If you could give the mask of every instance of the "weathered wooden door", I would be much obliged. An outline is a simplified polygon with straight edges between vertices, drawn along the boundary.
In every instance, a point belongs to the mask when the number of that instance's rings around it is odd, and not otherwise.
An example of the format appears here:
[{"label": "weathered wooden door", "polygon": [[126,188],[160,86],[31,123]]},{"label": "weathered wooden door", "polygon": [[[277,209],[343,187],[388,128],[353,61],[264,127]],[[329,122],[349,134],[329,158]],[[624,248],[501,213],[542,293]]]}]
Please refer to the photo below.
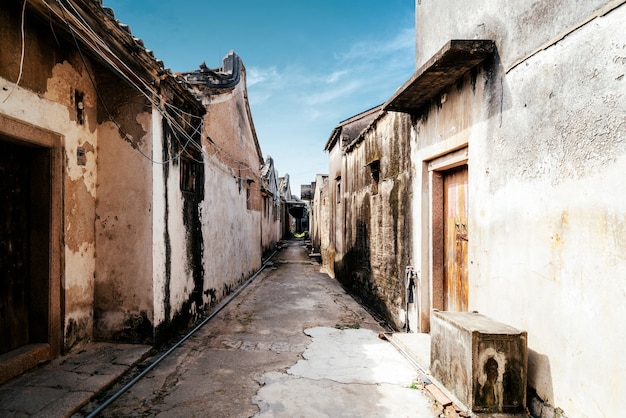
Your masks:
[{"label": "weathered wooden door", "polygon": [[468,169],[465,165],[443,173],[444,201],[444,309],[452,311],[467,311],[468,301],[468,190]]},{"label": "weathered wooden door", "polygon": [[26,150],[8,143],[0,142],[0,355],[29,343],[29,300],[30,264],[29,260],[30,240],[30,191],[29,164],[25,164],[26,156]]}]

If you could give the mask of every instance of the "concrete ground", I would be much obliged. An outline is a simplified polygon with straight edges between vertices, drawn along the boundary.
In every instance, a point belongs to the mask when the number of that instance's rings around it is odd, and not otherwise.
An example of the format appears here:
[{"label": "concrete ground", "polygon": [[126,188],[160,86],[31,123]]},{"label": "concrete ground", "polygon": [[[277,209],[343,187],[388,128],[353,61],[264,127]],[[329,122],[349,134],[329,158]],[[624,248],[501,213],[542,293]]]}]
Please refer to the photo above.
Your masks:
[{"label": "concrete ground", "polygon": [[254,398],[254,402],[260,409],[257,417],[295,416],[316,417],[350,416],[357,417],[432,417],[436,409],[431,400],[422,392],[410,387],[417,382],[416,373],[404,357],[388,343],[378,338],[378,334],[370,329],[339,329],[328,327],[316,327],[305,330],[305,334],[312,337],[312,341],[303,354],[303,358],[284,372],[267,372],[258,379],[263,385]]},{"label": "concrete ground", "polygon": [[[139,381],[101,412],[99,416],[180,417],[438,417],[454,418],[467,416],[454,398],[429,377],[430,337],[426,334],[389,333],[335,281],[319,270],[319,264],[309,259],[301,241],[291,241],[257,277],[236,298]],[[149,346],[93,343],[76,352],[53,361],[0,386],[0,417],[85,417],[98,408],[130,380],[163,354],[153,352]],[[498,413],[490,418],[506,416]]]},{"label": "concrete ground", "polygon": [[[372,316],[342,289],[339,283],[320,271],[319,264],[310,260],[301,241],[292,241],[275,256],[273,266],[267,268],[229,304],[210,321],[102,412],[101,416],[202,417],[436,417],[443,411],[426,390],[419,389],[417,370],[393,345],[378,337],[384,330]],[[100,398],[75,416],[85,416],[105,399]]]},{"label": "concrete ground", "polygon": [[92,343],[74,353],[54,360],[0,386],[0,417],[66,417],[77,411],[86,404],[98,393],[121,377],[150,352],[151,347],[144,345],[130,345],[99,343]]}]

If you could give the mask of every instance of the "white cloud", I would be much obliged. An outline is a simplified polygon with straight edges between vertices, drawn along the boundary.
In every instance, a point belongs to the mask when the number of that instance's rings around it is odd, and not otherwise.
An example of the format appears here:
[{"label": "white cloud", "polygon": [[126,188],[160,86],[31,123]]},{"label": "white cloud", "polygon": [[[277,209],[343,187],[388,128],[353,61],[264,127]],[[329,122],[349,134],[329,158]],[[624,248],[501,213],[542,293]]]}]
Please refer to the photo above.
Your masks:
[{"label": "white cloud", "polygon": [[305,100],[308,105],[320,105],[329,103],[341,97],[343,97],[357,90],[361,85],[363,81],[356,79],[352,79],[350,82],[344,83],[338,86],[330,85],[332,86],[327,86],[323,89],[318,89]]},{"label": "white cloud", "polygon": [[275,78],[278,73],[276,67],[264,68],[252,67],[246,70],[246,82],[248,87],[255,85],[255,84],[264,82],[269,79]]},{"label": "white cloud", "polygon": [[335,56],[328,62],[301,62],[284,66],[278,65],[267,68],[250,68],[248,79],[249,95],[255,124],[263,151],[273,156],[281,175],[289,172],[292,182],[292,193],[299,194],[299,186],[314,180],[314,173],[327,171],[327,156],[323,151],[324,144],[336,124],[349,117],[387,100],[414,70],[414,29],[405,29],[388,38],[356,43]]},{"label": "white cloud", "polygon": [[415,32],[413,28],[404,28],[392,38],[384,40],[370,40],[356,43],[346,52],[338,55],[338,58],[343,61],[366,60],[377,60],[382,57],[402,52],[409,52],[413,50],[415,45]]},{"label": "white cloud", "polygon": [[327,77],[326,82],[330,84],[335,83],[345,76],[351,72],[348,70],[340,70],[332,73]]}]

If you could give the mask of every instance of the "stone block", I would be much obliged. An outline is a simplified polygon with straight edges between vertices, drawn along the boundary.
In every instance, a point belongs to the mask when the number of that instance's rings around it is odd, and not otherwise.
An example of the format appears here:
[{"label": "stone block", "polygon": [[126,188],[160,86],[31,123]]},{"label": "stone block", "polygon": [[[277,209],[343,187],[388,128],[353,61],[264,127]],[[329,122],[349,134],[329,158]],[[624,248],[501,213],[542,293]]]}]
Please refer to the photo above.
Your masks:
[{"label": "stone block", "polygon": [[30,344],[4,354],[0,356],[0,385],[32,368],[48,360],[52,357],[50,345],[45,343],[38,344]]},{"label": "stone block", "polygon": [[473,412],[492,413],[514,413],[525,410],[527,377],[527,333],[498,322],[478,313],[434,311],[431,320],[431,371],[433,376]]}]

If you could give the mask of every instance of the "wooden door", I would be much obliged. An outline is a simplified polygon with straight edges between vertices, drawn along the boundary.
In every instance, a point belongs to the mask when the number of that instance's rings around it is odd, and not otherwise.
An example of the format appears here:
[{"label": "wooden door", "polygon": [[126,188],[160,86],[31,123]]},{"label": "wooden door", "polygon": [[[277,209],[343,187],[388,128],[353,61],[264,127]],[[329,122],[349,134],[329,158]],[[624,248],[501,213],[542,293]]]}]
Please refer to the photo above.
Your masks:
[{"label": "wooden door", "polygon": [[443,204],[444,238],[444,309],[451,311],[467,311],[468,303],[468,190],[468,169],[465,165],[443,173],[443,187],[444,200]]},{"label": "wooden door", "polygon": [[29,343],[29,299],[30,265],[29,257],[30,243],[30,193],[29,164],[25,163],[27,159],[27,150],[23,148],[7,143],[0,142],[0,355]]}]

